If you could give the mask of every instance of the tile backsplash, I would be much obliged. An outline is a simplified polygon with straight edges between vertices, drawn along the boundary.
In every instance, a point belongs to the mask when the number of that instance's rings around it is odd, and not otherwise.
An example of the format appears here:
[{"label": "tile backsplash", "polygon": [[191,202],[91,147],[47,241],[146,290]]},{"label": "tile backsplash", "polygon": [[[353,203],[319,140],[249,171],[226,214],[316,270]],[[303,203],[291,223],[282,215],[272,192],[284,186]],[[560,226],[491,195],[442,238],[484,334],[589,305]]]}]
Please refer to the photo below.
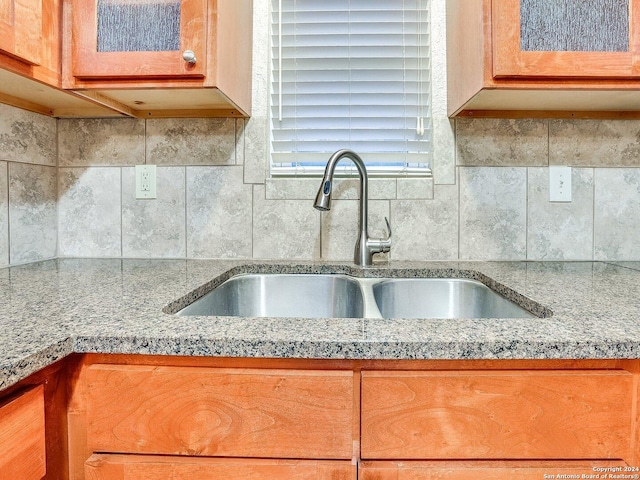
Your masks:
[{"label": "tile backsplash", "polygon": [[[60,257],[322,259],[350,260],[357,231],[358,188],[356,180],[342,180],[337,186],[333,210],[322,214],[311,207],[319,179],[270,179],[264,155],[267,132],[260,117],[252,129],[253,119],[141,120],[117,119],[53,119],[0,104],[0,264],[7,265]],[[371,179],[370,233],[377,236],[385,235],[384,216],[391,220],[395,241],[389,258],[396,260],[640,260],[640,156],[636,156],[638,121],[625,120],[547,120],[457,119],[455,123],[455,184],[445,184],[435,179]],[[572,165],[572,203],[549,202],[549,164]],[[157,164],[157,200],[136,200],[133,164]]]},{"label": "tile backsplash", "polygon": [[[53,119],[0,104],[0,265],[16,264],[57,257],[322,259],[351,260],[357,232],[358,181],[342,180],[336,186],[334,209],[321,214],[311,206],[320,179],[268,178],[269,127],[268,114],[269,45],[268,0],[254,0],[254,46],[253,115],[251,119]],[[391,260],[640,260],[640,120],[490,119],[447,119],[445,111],[446,71],[443,26],[445,0],[432,0],[432,83],[433,179],[371,179],[370,184],[370,234],[385,236],[384,216],[390,219],[394,237]],[[549,165],[572,165],[572,203],[549,202]],[[135,199],[134,164],[157,164],[157,200]]]},{"label": "tile backsplash", "polygon": [[0,105],[0,265],[27,263],[43,259],[54,258],[57,254],[57,139],[57,120],[4,105]]}]

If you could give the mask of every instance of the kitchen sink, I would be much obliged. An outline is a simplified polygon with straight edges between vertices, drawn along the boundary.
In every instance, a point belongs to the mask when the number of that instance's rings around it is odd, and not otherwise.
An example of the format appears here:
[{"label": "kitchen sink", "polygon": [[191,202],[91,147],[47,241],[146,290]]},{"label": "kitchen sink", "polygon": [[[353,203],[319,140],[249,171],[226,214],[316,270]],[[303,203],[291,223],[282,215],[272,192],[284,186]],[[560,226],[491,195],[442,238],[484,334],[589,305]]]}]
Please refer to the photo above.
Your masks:
[{"label": "kitchen sink", "polygon": [[480,282],[466,279],[418,278],[414,279],[392,279],[379,282],[372,286],[374,298],[383,318],[441,318],[445,319],[458,318],[530,318],[534,315],[490,289]]},{"label": "kitchen sink", "polygon": [[179,312],[178,315],[203,315],[257,317],[343,318],[360,318],[364,316],[364,301],[359,283],[354,279],[345,275],[279,274],[246,274],[233,277]]},{"label": "kitchen sink", "polygon": [[453,278],[359,278],[341,274],[241,274],[232,277],[181,310],[177,311],[178,315],[260,317],[331,318],[423,318],[442,319],[465,318],[531,318],[535,315],[476,280]]}]

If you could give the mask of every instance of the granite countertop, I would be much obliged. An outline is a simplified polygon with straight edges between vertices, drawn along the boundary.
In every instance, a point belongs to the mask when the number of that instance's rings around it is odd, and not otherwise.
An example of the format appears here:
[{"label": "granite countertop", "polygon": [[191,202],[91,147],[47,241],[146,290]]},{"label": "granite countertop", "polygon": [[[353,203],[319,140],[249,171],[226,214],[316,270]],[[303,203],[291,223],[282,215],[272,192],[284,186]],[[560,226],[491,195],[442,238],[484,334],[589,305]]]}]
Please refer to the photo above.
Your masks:
[{"label": "granite countertop", "polygon": [[[362,269],[346,263],[218,261],[198,260],[108,260],[64,259],[0,269],[0,390],[10,386],[34,372],[74,352],[208,356],[344,359],[589,359],[640,358],[640,263],[560,262],[398,262]],[[324,272],[346,273],[358,276],[439,276],[461,270],[492,279],[494,287],[511,289],[554,312],[550,318],[433,320],[233,318],[229,317],[185,317],[163,313],[163,309],[173,301],[208,283],[230,269],[240,272],[256,269],[263,271]]]}]

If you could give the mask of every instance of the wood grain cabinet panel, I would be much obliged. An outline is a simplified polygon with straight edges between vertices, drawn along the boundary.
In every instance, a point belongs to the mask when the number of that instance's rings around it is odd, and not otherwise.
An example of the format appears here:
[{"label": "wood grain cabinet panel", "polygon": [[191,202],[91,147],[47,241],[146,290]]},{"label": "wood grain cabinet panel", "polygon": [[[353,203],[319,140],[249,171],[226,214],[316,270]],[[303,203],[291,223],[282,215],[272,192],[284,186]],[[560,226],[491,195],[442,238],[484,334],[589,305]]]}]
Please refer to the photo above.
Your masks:
[{"label": "wood grain cabinet panel", "polygon": [[[640,12],[640,0],[628,0],[627,19],[628,34],[626,37],[627,43],[625,51],[583,51],[569,50],[565,51],[527,50],[522,48],[521,0],[494,0],[491,6],[492,10],[491,21],[493,36],[493,73],[495,77],[566,77],[597,78],[602,77],[615,78],[634,77],[639,73],[635,67],[637,57],[640,52],[636,50],[640,45],[640,21],[636,20]],[[603,28],[607,28],[606,17],[603,12],[603,21],[599,23]],[[591,11],[597,11],[600,6],[594,6]],[[592,36],[597,36],[597,32],[591,32]],[[575,34],[582,35],[582,31]],[[559,24],[557,28],[563,28]]]},{"label": "wood grain cabinet panel", "polygon": [[[64,53],[62,61],[62,86],[95,103],[106,106],[127,116],[142,118],[180,117],[245,117],[250,115],[251,104],[253,0],[119,0],[64,0]],[[189,50],[193,55],[184,57]]]},{"label": "wood grain cabinet panel", "polygon": [[[540,461],[538,465],[518,465],[514,463],[510,465],[482,465],[481,461],[474,464],[459,464],[455,462],[449,462],[445,465],[427,464],[416,462],[406,462],[402,463],[390,462],[363,462],[360,467],[358,480],[502,480],[506,478],[516,480],[541,480],[547,478],[604,478],[603,474],[594,471],[594,467],[608,466],[607,462],[599,462],[589,466],[583,462],[545,463]],[[628,475],[634,475],[633,471],[629,471]],[[625,465],[618,465],[621,469]],[[619,470],[616,474],[620,474]]]},{"label": "wood grain cabinet panel", "polygon": [[[141,1],[129,2],[118,1],[106,2],[98,0],[79,0],[72,3],[72,69],[74,77],[83,78],[101,77],[105,78],[140,77],[203,77],[206,70],[207,54],[206,34],[207,30],[207,0],[186,0],[150,2]],[[136,33],[142,28],[152,29],[157,26],[159,36],[171,29],[171,16],[175,16],[177,20],[176,40],[172,46],[175,50],[162,50],[163,42],[158,42],[158,45],[144,45],[158,41],[151,36],[140,35],[140,40],[136,40]],[[193,66],[182,58],[182,53],[187,50],[194,51],[197,61]],[[116,38],[102,48],[99,43],[100,38],[118,36],[130,37],[128,39]],[[123,22],[127,15],[137,15],[142,17]],[[107,21],[109,16],[120,15],[112,20],[113,26]],[[167,18],[154,18],[154,13],[159,13]],[[146,20],[150,20],[148,25],[136,25]],[[99,25],[105,25],[105,32],[99,31]],[[215,8],[214,1],[211,8]]]},{"label": "wood grain cabinet panel", "polygon": [[277,458],[351,459],[353,454],[354,394],[354,372],[321,371],[232,369],[104,365],[91,365],[86,372],[86,397],[87,443],[90,451],[101,452]]},{"label": "wood grain cabinet panel", "polygon": [[184,457],[162,457],[127,455],[92,455],[85,464],[85,480],[136,480],[179,479],[200,480],[223,479],[262,480],[356,480],[356,466],[348,462],[312,461],[290,460],[220,459]]},{"label": "wood grain cabinet panel", "polygon": [[627,459],[631,455],[633,384],[633,376],[625,371],[531,371],[440,372],[362,372],[362,459]]},{"label": "wood grain cabinet panel", "polygon": [[42,386],[37,386],[18,396],[10,399],[0,404],[0,480],[39,480],[46,474],[46,464],[44,390]]},{"label": "wood grain cabinet panel", "polygon": [[474,117],[635,118],[640,117],[640,95],[636,84],[640,73],[640,0],[598,1],[567,0],[560,2],[537,2],[533,0],[447,0],[447,90],[449,115]]},{"label": "wood grain cabinet panel", "polygon": [[1,0],[0,5],[0,51],[32,65],[40,65],[42,52],[43,6],[42,0]]}]

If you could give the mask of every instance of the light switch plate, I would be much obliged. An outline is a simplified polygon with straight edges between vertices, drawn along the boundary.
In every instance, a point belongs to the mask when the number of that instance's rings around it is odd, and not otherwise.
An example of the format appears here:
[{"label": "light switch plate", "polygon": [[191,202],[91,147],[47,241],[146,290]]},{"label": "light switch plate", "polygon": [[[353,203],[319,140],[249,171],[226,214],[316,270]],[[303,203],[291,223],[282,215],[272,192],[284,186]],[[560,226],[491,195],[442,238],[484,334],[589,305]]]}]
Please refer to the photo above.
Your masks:
[{"label": "light switch plate", "polygon": [[153,199],[157,198],[156,183],[156,165],[136,165],[135,168],[136,190],[136,199]]},{"label": "light switch plate", "polygon": [[571,179],[572,173],[572,168],[567,166],[549,166],[549,182],[550,202],[572,202],[572,183]]}]

